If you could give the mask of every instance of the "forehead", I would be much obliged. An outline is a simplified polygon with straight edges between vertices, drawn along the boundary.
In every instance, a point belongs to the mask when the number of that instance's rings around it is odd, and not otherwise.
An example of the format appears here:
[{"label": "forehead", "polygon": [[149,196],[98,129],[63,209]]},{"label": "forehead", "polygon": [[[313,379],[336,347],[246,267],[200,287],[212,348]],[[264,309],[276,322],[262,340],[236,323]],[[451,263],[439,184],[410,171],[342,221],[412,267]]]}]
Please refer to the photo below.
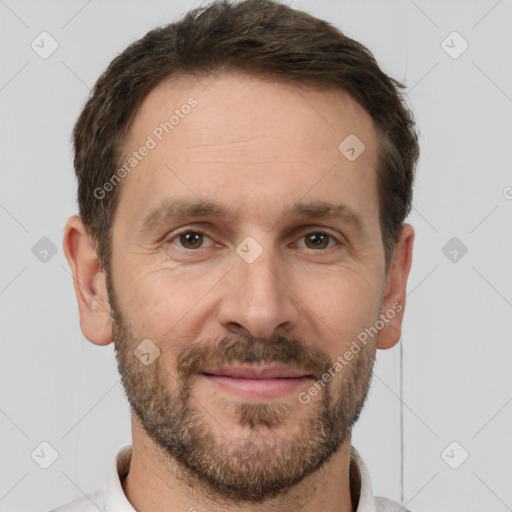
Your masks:
[{"label": "forehead", "polygon": [[318,89],[295,84],[266,80],[252,76],[232,73],[206,79],[187,78],[162,82],[150,92],[134,118],[127,136],[124,163],[141,148],[151,146],[123,180],[120,205],[129,204],[126,213],[133,223],[170,197],[220,200],[223,204],[231,202],[240,214],[266,216],[273,211],[282,213],[283,205],[293,205],[306,196],[309,201],[344,199],[350,209],[368,217],[377,214],[376,168],[377,158],[376,134],[371,116],[345,91],[338,89]]},{"label": "forehead", "polygon": [[[171,132],[163,131],[164,143],[174,141],[185,149],[192,149],[208,142],[223,143],[232,142],[233,134],[240,134],[239,141],[245,136],[265,136],[267,144],[280,141],[286,137],[288,145],[308,143],[305,148],[319,143],[337,148],[340,139],[352,132],[370,146],[366,156],[372,156],[375,136],[372,118],[360,104],[347,92],[339,88],[327,87],[320,88],[234,72],[230,72],[214,77],[184,77],[167,79],[152,89],[141,105],[129,129],[127,140],[128,145],[149,134],[159,138],[159,124],[167,122],[174,116]],[[190,109],[191,98],[196,105]],[[179,129],[179,123],[187,127]],[[283,155],[287,148],[281,148]]]}]

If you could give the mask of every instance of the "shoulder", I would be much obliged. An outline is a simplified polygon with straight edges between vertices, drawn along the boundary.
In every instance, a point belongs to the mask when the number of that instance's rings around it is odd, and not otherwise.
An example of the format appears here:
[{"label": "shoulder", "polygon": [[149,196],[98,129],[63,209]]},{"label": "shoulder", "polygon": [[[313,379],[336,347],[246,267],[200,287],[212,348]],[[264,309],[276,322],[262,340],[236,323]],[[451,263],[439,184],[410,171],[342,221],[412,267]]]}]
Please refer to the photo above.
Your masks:
[{"label": "shoulder", "polygon": [[82,497],[67,503],[49,512],[104,512],[104,488],[99,488],[94,491]]},{"label": "shoulder", "polygon": [[374,499],[376,507],[376,512],[410,512],[405,506],[390,500],[386,498],[380,497],[375,497]]}]

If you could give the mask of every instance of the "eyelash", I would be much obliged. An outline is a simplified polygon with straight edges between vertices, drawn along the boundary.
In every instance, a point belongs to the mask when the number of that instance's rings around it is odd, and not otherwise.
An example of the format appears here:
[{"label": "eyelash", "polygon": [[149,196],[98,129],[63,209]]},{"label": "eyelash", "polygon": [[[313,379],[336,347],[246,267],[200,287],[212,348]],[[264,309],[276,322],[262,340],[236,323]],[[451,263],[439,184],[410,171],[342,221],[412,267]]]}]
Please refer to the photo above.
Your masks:
[{"label": "eyelash", "polygon": [[[326,235],[336,242],[335,246],[328,247],[324,249],[315,249],[305,248],[315,252],[326,252],[330,249],[332,249],[337,245],[343,245],[343,242],[336,237],[330,233],[324,231],[318,230],[314,230],[310,231],[306,231],[301,235],[301,239],[309,234],[321,234]],[[187,233],[200,234],[207,237],[211,239],[205,232],[200,229],[187,229],[173,235],[173,236],[167,239],[165,243],[172,243],[175,239],[179,239],[180,236]],[[207,248],[201,247],[197,249],[190,249],[180,246],[179,246],[183,251],[190,252],[196,252]]]}]

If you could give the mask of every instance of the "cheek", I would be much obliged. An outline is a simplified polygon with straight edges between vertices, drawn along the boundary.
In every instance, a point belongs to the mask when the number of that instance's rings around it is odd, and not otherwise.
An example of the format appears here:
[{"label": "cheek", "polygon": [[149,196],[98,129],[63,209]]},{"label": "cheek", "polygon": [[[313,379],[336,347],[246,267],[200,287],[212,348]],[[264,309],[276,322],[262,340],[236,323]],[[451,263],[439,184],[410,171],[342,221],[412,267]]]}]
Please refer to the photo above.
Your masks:
[{"label": "cheek", "polygon": [[129,316],[133,330],[139,337],[153,339],[162,347],[168,347],[172,344],[173,350],[178,352],[184,349],[191,340],[195,340],[201,328],[197,315],[201,310],[208,293],[219,279],[217,275],[209,274],[202,275],[201,279],[189,280],[177,278],[166,270],[145,270],[125,278],[123,297],[121,304],[122,309]]},{"label": "cheek", "polygon": [[337,355],[342,348],[347,345],[361,332],[366,328],[373,324],[378,317],[380,304],[380,289],[376,279],[372,280],[354,272],[345,271],[327,281],[311,283],[299,294],[308,310],[316,315],[316,323],[324,334],[325,343],[324,348],[328,351]]}]

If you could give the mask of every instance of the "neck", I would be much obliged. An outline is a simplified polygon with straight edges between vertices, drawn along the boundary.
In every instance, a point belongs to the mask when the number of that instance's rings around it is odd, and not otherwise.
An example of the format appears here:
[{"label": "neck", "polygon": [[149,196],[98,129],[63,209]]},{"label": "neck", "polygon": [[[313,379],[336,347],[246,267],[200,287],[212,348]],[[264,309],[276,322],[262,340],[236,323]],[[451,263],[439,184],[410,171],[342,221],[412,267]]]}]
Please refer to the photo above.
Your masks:
[{"label": "neck", "polygon": [[311,512],[321,510],[325,512],[350,512],[354,511],[350,489],[350,467],[351,439],[349,435],[342,446],[327,463],[286,492],[261,503],[233,503],[214,498],[204,490],[200,481],[181,467],[174,459],[170,460],[162,450],[145,432],[132,416],[132,455],[129,472],[122,484],[125,495],[137,512],[166,512],[207,510],[211,512],[253,512],[266,511],[295,512],[299,509],[303,512]]}]

